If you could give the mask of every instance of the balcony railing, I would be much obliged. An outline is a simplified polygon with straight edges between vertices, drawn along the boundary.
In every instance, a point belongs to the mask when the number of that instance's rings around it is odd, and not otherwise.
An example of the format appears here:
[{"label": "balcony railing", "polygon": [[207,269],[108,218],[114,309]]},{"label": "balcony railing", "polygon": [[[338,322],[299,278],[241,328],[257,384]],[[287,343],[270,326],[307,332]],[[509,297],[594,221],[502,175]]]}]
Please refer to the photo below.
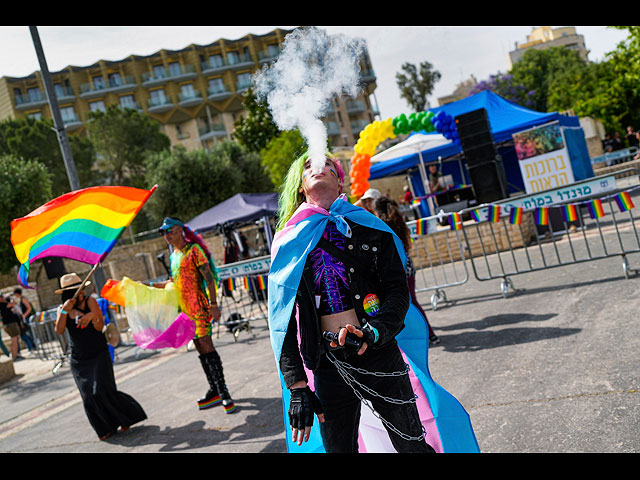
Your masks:
[{"label": "balcony railing", "polygon": [[148,104],[148,111],[154,113],[168,110],[174,107],[174,103],[170,99],[166,97],[159,98],[150,98]]},{"label": "balcony railing", "polygon": [[202,94],[198,91],[194,91],[186,93],[184,92],[179,93],[178,98],[178,102],[179,106],[183,107],[187,107],[194,106],[203,102]]},{"label": "balcony railing", "polygon": [[80,86],[80,96],[83,98],[90,98],[100,96],[110,92],[123,92],[135,90],[138,85],[134,77],[132,76],[127,76],[122,79],[108,79],[104,81],[104,84],[87,83]]},{"label": "balcony railing", "polygon": [[205,140],[210,138],[217,137],[226,136],[227,134],[224,124],[220,123],[216,123],[212,125],[205,125],[198,128],[200,140]]},{"label": "balcony railing", "polygon": [[170,81],[182,80],[190,78],[195,78],[196,74],[195,66],[189,64],[187,65],[181,65],[178,67],[171,68],[168,72],[165,68],[157,69],[153,72],[147,72],[142,74],[142,83],[145,87],[157,85]]},{"label": "balcony railing", "polygon": [[39,91],[33,91],[26,94],[15,95],[15,101],[16,107],[20,109],[25,108],[31,108],[43,105],[47,103],[47,99],[43,92],[38,90]]},{"label": "balcony railing", "polygon": [[225,99],[232,95],[232,90],[225,84],[224,86],[218,87],[209,88],[207,94],[208,92],[208,99],[213,101],[217,101]]}]

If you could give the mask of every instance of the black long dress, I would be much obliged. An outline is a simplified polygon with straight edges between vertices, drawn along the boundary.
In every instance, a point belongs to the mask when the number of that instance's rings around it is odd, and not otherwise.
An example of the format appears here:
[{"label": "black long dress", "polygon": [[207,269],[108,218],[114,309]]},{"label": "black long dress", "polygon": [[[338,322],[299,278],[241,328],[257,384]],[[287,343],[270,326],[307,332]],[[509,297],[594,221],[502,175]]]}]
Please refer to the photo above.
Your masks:
[{"label": "black long dress", "polygon": [[[129,395],[117,390],[112,362],[105,336],[102,332],[97,331],[90,323],[86,328],[79,328],[73,318],[68,318],[66,324],[71,340],[70,368],[81,395],[85,411],[89,421],[99,437],[116,433],[119,427],[128,427],[147,418],[146,414],[138,402]],[[83,309],[76,306],[75,308],[85,313],[90,311],[86,298]]]}]

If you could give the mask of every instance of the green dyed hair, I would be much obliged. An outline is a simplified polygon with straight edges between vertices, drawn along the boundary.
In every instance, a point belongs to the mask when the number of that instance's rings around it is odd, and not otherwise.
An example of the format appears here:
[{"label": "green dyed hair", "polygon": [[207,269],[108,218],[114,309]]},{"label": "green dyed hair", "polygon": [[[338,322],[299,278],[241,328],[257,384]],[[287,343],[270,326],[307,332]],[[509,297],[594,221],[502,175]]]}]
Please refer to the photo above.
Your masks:
[{"label": "green dyed hair", "polygon": [[[302,176],[304,169],[304,165],[309,156],[309,152],[307,151],[297,158],[290,167],[280,189],[278,215],[278,221],[276,227],[276,231],[281,230],[296,210],[303,202],[305,198],[303,193],[299,191],[302,181]],[[327,158],[333,160],[337,170],[340,181],[344,183],[345,172],[340,161],[327,152]]]}]

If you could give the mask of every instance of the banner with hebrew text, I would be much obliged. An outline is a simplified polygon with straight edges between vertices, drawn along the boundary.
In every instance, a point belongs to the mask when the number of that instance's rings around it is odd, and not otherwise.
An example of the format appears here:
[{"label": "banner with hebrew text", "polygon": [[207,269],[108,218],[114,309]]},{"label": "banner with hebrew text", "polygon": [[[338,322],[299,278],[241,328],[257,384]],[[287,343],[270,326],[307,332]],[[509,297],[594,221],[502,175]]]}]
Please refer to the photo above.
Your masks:
[{"label": "banner with hebrew text", "polygon": [[564,136],[557,121],[517,133],[512,135],[526,192],[530,194],[556,188],[574,183],[574,177]]}]

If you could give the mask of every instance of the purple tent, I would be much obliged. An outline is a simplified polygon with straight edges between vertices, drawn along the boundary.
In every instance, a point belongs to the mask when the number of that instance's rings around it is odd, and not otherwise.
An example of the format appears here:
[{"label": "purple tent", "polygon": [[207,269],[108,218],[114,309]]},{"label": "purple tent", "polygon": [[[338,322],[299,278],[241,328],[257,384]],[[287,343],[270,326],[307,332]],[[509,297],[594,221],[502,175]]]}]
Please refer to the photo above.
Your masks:
[{"label": "purple tent", "polygon": [[239,223],[248,222],[262,218],[272,216],[276,213],[278,206],[278,193],[239,193],[198,215],[186,223],[194,230],[201,233],[215,229],[220,225],[228,223]]}]

